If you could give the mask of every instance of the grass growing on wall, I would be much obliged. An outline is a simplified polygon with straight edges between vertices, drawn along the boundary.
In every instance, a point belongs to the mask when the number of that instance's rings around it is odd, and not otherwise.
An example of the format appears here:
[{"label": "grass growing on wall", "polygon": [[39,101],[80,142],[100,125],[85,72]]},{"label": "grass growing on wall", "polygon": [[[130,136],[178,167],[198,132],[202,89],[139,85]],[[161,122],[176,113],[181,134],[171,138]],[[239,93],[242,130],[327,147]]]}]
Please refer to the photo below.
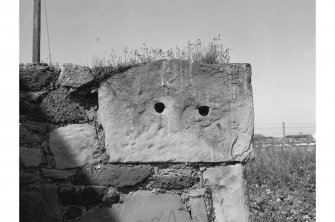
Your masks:
[{"label": "grass growing on wall", "polygon": [[229,49],[224,47],[221,37],[221,35],[216,36],[207,44],[205,44],[199,39],[194,42],[188,41],[187,45],[183,47],[176,46],[174,49],[171,48],[165,51],[161,49],[149,47],[144,43],[140,49],[131,49],[125,48],[122,55],[117,55],[112,48],[110,55],[103,57],[95,57],[92,61],[92,69],[98,81],[102,81],[115,73],[122,71],[134,66],[163,59],[179,59],[202,62],[208,64],[229,63],[230,61]]}]

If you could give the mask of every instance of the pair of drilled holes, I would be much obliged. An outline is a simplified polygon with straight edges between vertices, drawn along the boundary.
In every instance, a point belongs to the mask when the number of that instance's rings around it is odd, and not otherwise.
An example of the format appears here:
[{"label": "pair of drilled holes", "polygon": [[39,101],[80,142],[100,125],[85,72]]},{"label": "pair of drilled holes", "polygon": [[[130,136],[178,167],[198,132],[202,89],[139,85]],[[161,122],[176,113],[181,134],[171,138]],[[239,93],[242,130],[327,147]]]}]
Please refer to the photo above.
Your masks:
[{"label": "pair of drilled holes", "polygon": [[[156,112],[161,113],[164,111],[165,107],[164,103],[160,102],[157,102],[154,104],[154,108]],[[199,114],[203,116],[207,116],[209,112],[209,107],[207,106],[201,106],[197,108],[199,109],[198,110]]]}]

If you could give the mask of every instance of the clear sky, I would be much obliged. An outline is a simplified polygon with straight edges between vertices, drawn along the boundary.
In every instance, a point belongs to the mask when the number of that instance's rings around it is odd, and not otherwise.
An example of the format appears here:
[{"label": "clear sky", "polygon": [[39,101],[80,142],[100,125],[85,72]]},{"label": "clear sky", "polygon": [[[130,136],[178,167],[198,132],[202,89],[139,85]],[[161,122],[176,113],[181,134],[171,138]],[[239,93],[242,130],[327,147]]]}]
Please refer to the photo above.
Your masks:
[{"label": "clear sky", "polygon": [[[130,48],[139,48],[144,43],[151,47],[167,49],[176,46],[185,46],[188,40],[193,41],[200,38],[203,42],[207,42],[217,35],[222,34],[225,44],[230,50],[231,62],[246,62],[252,64],[255,114],[255,133],[278,136],[282,135],[281,122],[286,121],[286,134],[301,133],[315,133],[315,49],[315,0],[137,0],[46,0],[52,59],[53,63],[61,63],[70,62],[83,65],[91,65],[93,57],[106,55],[113,48],[118,52],[126,46]],[[31,62],[32,42],[33,0],[20,0],[20,62]],[[47,61],[48,56],[44,8],[42,0],[42,22],[41,59]]]}]

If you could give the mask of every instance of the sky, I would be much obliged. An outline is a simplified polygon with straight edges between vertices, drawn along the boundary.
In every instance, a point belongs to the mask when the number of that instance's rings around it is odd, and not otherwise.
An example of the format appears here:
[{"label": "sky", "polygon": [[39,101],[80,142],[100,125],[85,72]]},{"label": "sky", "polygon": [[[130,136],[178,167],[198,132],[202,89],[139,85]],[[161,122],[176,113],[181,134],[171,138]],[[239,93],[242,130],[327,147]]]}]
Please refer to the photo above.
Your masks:
[{"label": "sky", "polygon": [[[308,133],[315,134],[316,93],[315,88],[315,0],[140,0],[45,0],[46,4],[52,62],[61,64],[69,62],[81,65],[91,65],[94,57],[101,57],[109,53],[112,48],[117,52],[121,52],[124,47],[139,49],[143,43],[151,47],[166,49],[177,46],[185,46],[188,40],[194,41],[200,38],[204,43],[209,41],[218,34],[222,35],[225,46],[230,49],[231,63],[251,63],[253,75],[252,80],[254,99],[255,123],[255,133],[260,133],[265,135],[282,136],[282,121],[286,126],[286,134]],[[19,35],[20,47],[20,62],[24,63],[31,62],[32,54],[33,0],[20,0],[20,22]],[[48,56],[47,33],[43,0],[42,1],[41,60],[48,62]]]}]

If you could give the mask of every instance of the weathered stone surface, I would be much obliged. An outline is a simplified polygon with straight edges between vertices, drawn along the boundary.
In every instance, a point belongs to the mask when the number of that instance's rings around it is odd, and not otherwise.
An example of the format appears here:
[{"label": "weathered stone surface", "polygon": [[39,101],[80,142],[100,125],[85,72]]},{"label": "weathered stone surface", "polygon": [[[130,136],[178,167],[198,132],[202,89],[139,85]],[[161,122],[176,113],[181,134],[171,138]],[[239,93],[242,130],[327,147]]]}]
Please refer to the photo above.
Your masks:
[{"label": "weathered stone surface", "polygon": [[181,201],[181,197],[177,195],[165,194],[156,194],[146,191],[138,191],[133,194],[125,197],[120,204],[114,204],[111,208],[104,207],[97,210],[91,214],[82,217],[79,221],[82,222],[108,222],[112,221],[123,222],[146,222],[152,221],[181,222],[192,222],[189,214],[186,209],[185,205]]},{"label": "weathered stone surface", "polygon": [[42,141],[42,137],[34,133],[27,130],[24,126],[20,124],[19,130],[20,136],[20,144],[23,144],[36,145],[36,144],[41,142]]},{"label": "weathered stone surface", "polygon": [[49,128],[48,124],[44,123],[40,123],[29,121],[25,121],[27,122],[22,122],[21,125],[22,125],[27,129],[30,131],[32,131],[41,135],[45,135],[48,131],[48,126]]},{"label": "weathered stone surface", "polygon": [[58,128],[52,131],[49,136],[49,148],[53,155],[56,163],[56,168],[58,169],[73,168],[82,166],[91,162],[95,150],[98,142],[97,137],[94,126],[87,124],[73,124]]},{"label": "weathered stone surface", "polygon": [[158,171],[157,175],[164,176],[191,176],[192,172],[192,170],[190,169],[172,169],[168,168],[166,169],[159,169],[159,173]]},{"label": "weathered stone surface", "polygon": [[120,196],[116,189],[112,187],[110,187],[107,191],[107,193],[103,196],[102,201],[105,203],[109,205],[115,203],[119,201],[120,197]]},{"label": "weathered stone surface", "polygon": [[43,221],[44,207],[44,201],[43,197],[40,192],[36,191],[22,191],[24,192],[20,192],[20,221],[25,222],[45,222]]},{"label": "weathered stone surface", "polygon": [[153,187],[167,189],[182,189],[190,187],[194,185],[198,180],[199,179],[194,177],[188,176],[154,176],[152,182]]},{"label": "weathered stone surface", "polygon": [[20,147],[20,160],[24,165],[26,167],[38,167],[42,162],[43,154],[41,150],[32,148]]},{"label": "weathered stone surface", "polygon": [[58,83],[63,86],[73,87],[74,88],[78,88],[93,81],[94,79],[92,75],[91,69],[88,67],[76,65],[68,63],[61,65],[61,71],[59,76]]},{"label": "weathered stone surface", "polygon": [[27,172],[20,172],[20,184],[26,184],[33,183],[40,180],[41,179],[37,176],[31,173]]},{"label": "weathered stone surface", "polygon": [[44,204],[45,212],[43,221],[54,222],[60,222],[62,221],[62,217],[59,206],[57,191],[57,187],[55,183],[44,183],[43,182],[42,187],[44,198]]},{"label": "weathered stone surface", "polygon": [[74,172],[70,170],[64,170],[50,169],[44,168],[43,167],[42,172],[43,177],[48,178],[50,178],[58,180],[66,180],[71,179],[71,178],[74,174]]},{"label": "weathered stone surface", "polygon": [[152,181],[152,186],[156,188],[171,189],[180,189],[187,188],[193,186],[198,180],[199,182],[199,178],[193,177],[191,175],[193,170],[189,169],[172,169],[166,168],[168,169],[161,169],[155,173],[155,174]]},{"label": "weathered stone surface", "polygon": [[207,215],[205,203],[203,198],[196,198],[190,200],[191,213],[192,219],[195,222],[208,222],[208,217]]},{"label": "weathered stone surface", "polygon": [[31,66],[29,67],[20,69],[19,77],[20,81],[20,91],[42,91],[42,90],[47,88],[52,84],[56,83],[56,82],[58,78],[59,70],[52,66]]},{"label": "weathered stone surface", "polygon": [[102,165],[102,167],[98,170],[93,169],[89,168],[84,168],[78,171],[78,172],[74,177],[72,183],[78,185],[110,185],[118,187],[133,186],[145,180],[151,175],[152,171],[151,167],[131,167],[115,165]]},{"label": "weathered stone surface", "polygon": [[213,203],[215,215],[215,221],[218,222],[226,221],[233,222],[248,222],[249,217],[249,213],[248,209],[246,191],[246,182],[243,177],[243,166],[239,164],[213,168],[208,168],[203,174],[205,182],[209,185],[212,192]]},{"label": "weathered stone surface", "polygon": [[161,60],[132,68],[109,78],[99,87],[99,108],[98,113],[99,119],[105,131],[105,143],[111,162],[156,162],[160,161],[187,162],[245,161],[249,160],[252,151],[251,142],[253,131],[253,105],[251,83],[251,68],[249,64],[215,64],[191,63],[187,61],[175,60]]},{"label": "weathered stone surface", "polygon": [[44,94],[44,92],[27,92],[21,91],[19,97],[20,95],[20,101],[23,101],[27,103],[39,103],[42,98],[42,97]]},{"label": "weathered stone surface", "polygon": [[90,205],[94,205],[102,203],[102,199],[106,193],[105,188],[94,186],[87,186],[83,187],[83,186],[61,185],[58,190],[59,194],[60,201],[62,205],[84,205],[82,206]]},{"label": "weathered stone surface", "polygon": [[69,93],[69,90],[61,86],[59,89],[49,92],[43,100],[40,106],[39,114],[39,118],[43,118],[48,121],[55,123],[81,123],[86,121],[87,119],[86,113],[84,107],[77,101],[73,99]]},{"label": "weathered stone surface", "polygon": [[68,208],[70,209],[67,209],[64,215],[67,219],[73,219],[78,217],[82,215],[82,209],[78,207],[72,206],[70,207]]},{"label": "weathered stone surface", "polygon": [[201,197],[205,194],[206,190],[205,188],[197,188],[199,189],[189,190],[188,192],[188,196],[193,197]]}]

